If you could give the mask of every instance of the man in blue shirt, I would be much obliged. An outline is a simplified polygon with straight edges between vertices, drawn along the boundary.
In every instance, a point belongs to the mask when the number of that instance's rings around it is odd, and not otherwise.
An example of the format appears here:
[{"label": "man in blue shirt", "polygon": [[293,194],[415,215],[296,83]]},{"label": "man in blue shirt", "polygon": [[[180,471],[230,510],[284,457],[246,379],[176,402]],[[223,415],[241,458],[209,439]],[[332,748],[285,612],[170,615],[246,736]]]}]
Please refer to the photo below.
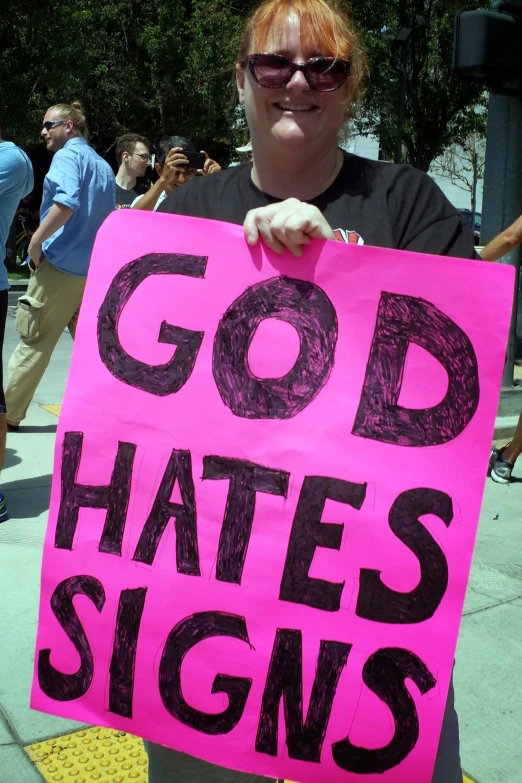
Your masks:
[{"label": "man in blue shirt", "polygon": [[7,423],[9,429],[16,430],[23,419],[59,338],[66,327],[74,338],[77,321],[96,233],[104,220],[115,208],[115,178],[111,168],[88,144],[85,115],[79,103],[53,105],[45,114],[41,133],[48,150],[55,153],[50,169],[45,179],[40,216],[41,222],[29,245],[30,265],[33,272],[26,295],[19,299],[16,324],[21,339],[9,362],[6,393]]},{"label": "man in blue shirt", "polygon": [[[8,290],[9,286],[7,272],[4,262],[6,252],[5,248],[12,222],[21,199],[28,195],[33,190],[33,170],[30,160],[24,152],[11,142],[3,141],[0,134],[0,469],[4,461],[6,442],[6,408],[3,387],[2,354],[8,303]],[[0,492],[0,522],[7,520],[7,511],[4,497]],[[0,129],[2,125],[4,110],[4,103],[3,94],[0,87]]]}]

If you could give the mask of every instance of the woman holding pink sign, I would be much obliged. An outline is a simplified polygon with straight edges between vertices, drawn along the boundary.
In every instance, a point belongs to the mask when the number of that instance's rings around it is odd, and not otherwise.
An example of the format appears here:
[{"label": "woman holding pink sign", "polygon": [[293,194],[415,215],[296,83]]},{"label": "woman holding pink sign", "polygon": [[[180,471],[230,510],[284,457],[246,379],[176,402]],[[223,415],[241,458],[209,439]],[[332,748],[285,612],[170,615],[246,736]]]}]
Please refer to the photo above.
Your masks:
[{"label": "woman holding pink sign", "polygon": [[[166,197],[158,211],[243,224],[246,241],[253,246],[262,239],[277,254],[289,249],[296,257],[315,238],[467,258],[475,258],[473,234],[431,179],[417,169],[369,160],[345,153],[338,147],[341,128],[360,102],[367,71],[366,60],[350,19],[330,0],[264,0],[246,23],[236,67],[236,78],[240,104],[244,105],[252,143],[253,163],[229,169],[213,177],[197,179]],[[210,781],[236,783],[255,777],[215,766],[148,742],[150,783],[186,783]],[[432,783],[463,783],[459,755],[458,724],[450,691]]]}]

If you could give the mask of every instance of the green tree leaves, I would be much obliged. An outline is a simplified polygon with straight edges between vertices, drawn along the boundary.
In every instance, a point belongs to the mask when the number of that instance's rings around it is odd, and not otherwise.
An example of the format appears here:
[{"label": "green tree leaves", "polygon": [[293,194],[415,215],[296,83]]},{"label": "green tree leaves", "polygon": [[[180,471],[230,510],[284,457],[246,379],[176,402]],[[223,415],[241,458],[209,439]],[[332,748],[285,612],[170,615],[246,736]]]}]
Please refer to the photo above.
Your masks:
[{"label": "green tree leaves", "polygon": [[[93,143],[104,153],[113,145],[116,137],[126,131],[140,132],[154,140],[170,132],[187,136],[225,164],[235,145],[247,138],[237,113],[233,70],[242,24],[251,6],[250,0],[76,0],[11,0],[9,12],[0,18],[0,81],[6,95],[7,112],[2,133],[25,146],[37,142],[42,115],[50,104],[80,99],[86,108]],[[404,161],[426,170],[434,158],[444,149],[468,137],[470,133],[484,131],[485,113],[475,110],[484,100],[480,87],[453,78],[450,68],[453,18],[461,6],[460,0],[352,0],[352,9],[367,46],[371,64],[371,82],[365,103],[353,129],[378,136],[384,156],[392,160],[398,142],[398,116],[400,80],[399,57],[393,54],[391,42],[402,28],[408,28],[405,117],[402,140]],[[468,7],[478,7],[478,0],[469,0]],[[421,16],[427,24],[418,24]]]},{"label": "green tree leaves", "polygon": [[[354,124],[355,129],[367,133],[373,133],[379,138],[381,150],[385,158],[393,161],[399,137],[399,105],[401,69],[401,51],[406,47],[405,67],[406,93],[404,127],[402,137],[403,161],[427,171],[432,160],[446,148],[467,138],[470,133],[484,133],[486,100],[481,86],[460,80],[451,72],[451,59],[454,17],[463,6],[459,0],[352,0],[352,9],[359,24],[365,30],[364,35],[371,62],[371,82],[363,111]],[[404,44],[393,43],[404,28],[411,30]],[[468,9],[477,8],[485,5],[475,0],[468,0]]]}]

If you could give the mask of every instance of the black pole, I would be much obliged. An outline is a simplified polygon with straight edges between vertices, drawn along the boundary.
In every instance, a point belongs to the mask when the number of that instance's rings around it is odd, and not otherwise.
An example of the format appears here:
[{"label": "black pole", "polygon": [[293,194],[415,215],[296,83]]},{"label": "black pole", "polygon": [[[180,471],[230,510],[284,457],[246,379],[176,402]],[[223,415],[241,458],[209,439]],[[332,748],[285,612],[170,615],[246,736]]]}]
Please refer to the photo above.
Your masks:
[{"label": "black pole", "polygon": [[407,78],[408,48],[408,41],[401,41],[400,64],[400,93],[398,119],[398,135],[395,159],[395,163],[402,163],[402,150],[405,112],[406,100]]},{"label": "black pole", "polygon": [[475,138],[473,149],[473,173],[472,196],[472,221],[473,231],[475,230],[476,216],[476,196],[477,192],[478,172],[478,158],[476,146],[476,140]]},{"label": "black pole", "polygon": [[[482,213],[482,231],[481,242],[485,245],[515,221],[522,213],[522,97],[497,95],[490,93],[488,117],[486,157],[484,184],[484,195]],[[516,335],[520,266],[520,247],[501,258],[501,262],[514,266],[516,273],[513,313],[504,374],[502,383],[503,389],[513,389],[514,369],[514,362],[516,351]]]}]

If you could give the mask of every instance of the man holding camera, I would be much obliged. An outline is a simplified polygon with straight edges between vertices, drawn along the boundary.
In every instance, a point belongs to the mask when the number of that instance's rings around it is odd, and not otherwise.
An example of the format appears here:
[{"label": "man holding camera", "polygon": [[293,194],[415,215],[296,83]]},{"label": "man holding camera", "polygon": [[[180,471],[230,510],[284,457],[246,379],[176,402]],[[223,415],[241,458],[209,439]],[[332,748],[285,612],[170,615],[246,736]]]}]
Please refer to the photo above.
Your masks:
[{"label": "man holding camera", "polygon": [[178,136],[171,136],[160,141],[157,147],[155,168],[159,178],[150,190],[145,194],[135,199],[132,204],[132,208],[150,211],[155,211],[166,197],[169,192],[198,176],[216,173],[221,171],[221,167],[204,152],[197,151],[195,145],[188,139]]}]

